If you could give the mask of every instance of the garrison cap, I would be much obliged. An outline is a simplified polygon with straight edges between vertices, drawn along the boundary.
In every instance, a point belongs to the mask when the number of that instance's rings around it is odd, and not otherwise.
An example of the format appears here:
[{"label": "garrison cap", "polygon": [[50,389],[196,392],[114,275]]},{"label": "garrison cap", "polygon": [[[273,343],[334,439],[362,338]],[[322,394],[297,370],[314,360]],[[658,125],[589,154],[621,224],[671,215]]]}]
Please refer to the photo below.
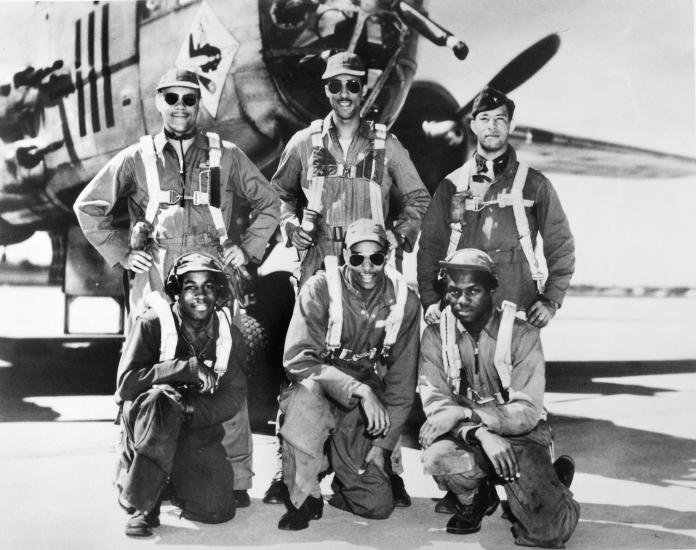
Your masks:
[{"label": "garrison cap", "polygon": [[345,242],[345,246],[349,249],[354,245],[360,242],[368,241],[377,243],[383,248],[387,249],[388,243],[386,232],[383,226],[376,223],[369,219],[363,218],[355,221],[349,225],[346,231]]},{"label": "garrison cap", "polygon": [[504,105],[507,107],[509,118],[512,119],[515,108],[515,103],[503,93],[496,89],[491,87],[486,87],[475,97],[472,110],[472,115],[474,118],[481,112],[492,110]]},{"label": "garrison cap", "polygon": [[173,68],[166,71],[161,78],[156,88],[158,92],[164,88],[173,87],[183,87],[198,90],[200,90],[197,74],[193,72],[185,69]]},{"label": "garrison cap", "polygon": [[495,265],[489,255],[481,250],[473,248],[465,248],[458,250],[451,254],[443,261],[439,261],[439,265],[447,271],[466,271],[482,273],[490,276],[497,285],[498,280]]},{"label": "garrison cap", "polygon": [[328,57],[326,69],[322,76],[322,80],[326,80],[342,74],[357,76],[365,76],[366,72],[362,60],[355,54],[351,52],[343,51]]}]

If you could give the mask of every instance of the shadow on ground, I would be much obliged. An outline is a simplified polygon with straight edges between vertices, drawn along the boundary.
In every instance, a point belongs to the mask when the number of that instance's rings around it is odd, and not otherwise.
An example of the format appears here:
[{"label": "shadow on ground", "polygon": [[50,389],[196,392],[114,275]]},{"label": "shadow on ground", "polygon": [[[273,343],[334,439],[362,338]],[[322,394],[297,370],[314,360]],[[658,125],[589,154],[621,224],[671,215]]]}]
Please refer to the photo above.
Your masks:
[{"label": "shadow on ground", "polygon": [[[425,548],[442,548],[465,543],[469,547],[500,550],[520,548],[514,544],[509,522],[501,517],[500,509],[484,520],[480,532],[469,535],[459,536],[446,533],[445,528],[449,516],[434,513],[432,499],[416,498],[410,508],[396,510],[388,520],[372,520],[361,518],[325,505],[323,518],[310,523],[310,528],[297,532],[280,531],[275,527],[285,508],[278,505],[265,505],[254,499],[251,508],[239,510],[235,519],[225,524],[201,526],[201,530],[191,528],[179,521],[176,508],[163,507],[162,526],[154,531],[161,545],[223,547],[235,546],[250,547],[261,547],[341,544],[336,541],[349,541],[351,547],[410,550]],[[692,549],[696,540],[689,535],[665,531],[692,528],[695,514],[654,507],[627,507],[606,505],[584,504],[577,529],[568,544],[568,548],[601,548],[625,550]],[[259,525],[266,525],[264,529],[259,530]]]}]

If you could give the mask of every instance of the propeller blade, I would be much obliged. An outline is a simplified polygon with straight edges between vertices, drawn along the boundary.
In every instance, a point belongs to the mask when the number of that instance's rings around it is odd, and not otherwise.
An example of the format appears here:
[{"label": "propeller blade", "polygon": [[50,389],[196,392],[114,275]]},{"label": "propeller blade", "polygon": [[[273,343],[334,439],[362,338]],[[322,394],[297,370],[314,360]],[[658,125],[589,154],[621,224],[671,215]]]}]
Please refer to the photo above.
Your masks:
[{"label": "propeller blade", "polygon": [[[542,68],[558,51],[560,44],[560,37],[556,34],[551,34],[529,47],[512,60],[489,81],[488,86],[495,88],[506,94],[512,91],[525,82]],[[457,115],[460,119],[470,114],[473,106],[474,98],[458,110]]]}]

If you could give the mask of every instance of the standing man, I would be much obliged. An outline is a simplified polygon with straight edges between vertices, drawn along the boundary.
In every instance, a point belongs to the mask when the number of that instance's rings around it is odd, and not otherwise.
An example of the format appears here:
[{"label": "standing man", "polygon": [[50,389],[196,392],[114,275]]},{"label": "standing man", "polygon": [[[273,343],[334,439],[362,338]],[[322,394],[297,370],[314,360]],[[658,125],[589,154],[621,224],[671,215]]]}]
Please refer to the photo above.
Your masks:
[{"label": "standing man", "polygon": [[[318,270],[327,254],[340,258],[346,227],[359,218],[369,218],[387,229],[390,248],[411,251],[417,239],[422,218],[427,208],[430,198],[407,152],[394,136],[387,132],[386,126],[362,119],[360,112],[366,72],[360,58],[354,53],[340,52],[329,57],[323,77],[326,96],[332,109],[325,119],[315,121],[307,128],[296,133],[287,144],[271,182],[281,199],[281,228],[288,246],[294,246],[302,258],[300,286]],[[390,212],[390,204],[396,208]]]},{"label": "standing man", "polygon": [[[332,55],[322,76],[326,95],[332,110],[324,120],[316,120],[307,128],[296,133],[287,144],[271,182],[281,199],[281,230],[288,246],[295,246],[301,259],[299,286],[303,285],[322,265],[325,257],[331,255],[341,260],[346,228],[357,219],[368,218],[385,227],[390,247],[394,252],[398,268],[402,250],[410,252],[416,243],[422,218],[430,201],[430,197],[405,149],[383,124],[374,123],[360,117],[366,72],[362,61],[356,54],[344,51]],[[411,500],[399,475],[403,471],[398,450],[394,455],[394,470],[393,487],[398,506],[410,506]],[[264,498],[264,502],[282,502],[283,482],[277,475]]]},{"label": "standing man", "polygon": [[389,244],[385,229],[366,218],[351,224],[346,230],[343,268],[334,257],[327,257],[326,268],[310,278],[300,291],[286,339],[284,365],[292,384],[282,393],[280,403],[285,419],[281,429],[283,440],[283,476],[288,489],[287,508],[278,525],[279,529],[298,530],[306,528],[310,519],[321,519],[323,506],[318,476],[330,465],[335,473],[331,505],[364,517],[378,519],[387,518],[394,509],[390,456],[413,404],[415,393],[420,315],[417,297],[400,274],[389,267],[385,273]]},{"label": "standing man", "polygon": [[[153,290],[163,293],[163,278],[180,254],[194,251],[205,252],[222,260],[224,265],[239,269],[251,261],[259,262],[279,221],[279,206],[277,195],[256,167],[239,148],[212,132],[197,132],[196,122],[200,101],[200,90],[196,73],[180,69],[171,69],[162,76],[156,89],[156,107],[162,117],[163,129],[155,136],[144,136],[140,141],[117,154],[84,189],[75,202],[74,209],[86,237],[111,266],[121,264],[132,276],[129,300],[131,317],[142,311],[142,298]],[[251,204],[253,221],[239,241],[233,217],[233,203],[242,197]],[[118,199],[127,200],[131,231],[114,227],[112,210]]]},{"label": "standing man", "polygon": [[[162,117],[163,129],[154,136],[144,136],[140,141],[117,154],[84,189],[75,202],[74,209],[86,237],[111,266],[121,263],[130,277],[130,316],[132,320],[144,309],[143,298],[154,290],[164,296],[164,278],[179,255],[191,252],[203,252],[221,260],[224,266],[240,269],[250,261],[260,261],[279,220],[279,205],[276,193],[255,166],[238,147],[212,132],[197,132],[196,122],[200,101],[200,90],[196,73],[175,68],[168,71],[161,78],[156,90],[156,107]],[[246,404],[237,416],[225,425],[235,445],[226,447],[235,471],[235,486],[239,499],[238,506],[249,505],[247,491],[251,486],[251,435]],[[251,204],[253,221],[240,240],[235,227],[232,204],[242,197]],[[130,230],[114,226],[112,210],[119,199],[126,199],[130,220]]]},{"label": "standing man", "polygon": [[[514,302],[534,327],[545,327],[562,303],[574,270],[574,240],[557,194],[549,181],[539,172],[518,161],[514,150],[508,143],[511,122],[515,106],[513,101],[494,88],[485,88],[474,100],[470,127],[477,139],[477,149],[473,159],[445,178],[438,187],[424,219],[417,260],[419,292],[428,324],[437,323],[442,309],[438,263],[456,250],[469,247],[478,248],[489,254],[498,267],[500,287],[496,294],[496,306],[504,300]],[[534,253],[538,233],[543,237],[543,250],[548,268],[548,277],[545,283]]]},{"label": "standing man", "polygon": [[222,443],[224,433],[223,422],[235,416],[246,404],[246,381],[242,370],[246,355],[243,337],[238,328],[232,324],[229,309],[219,305],[225,302],[229,291],[226,277],[221,264],[210,256],[191,252],[181,257],[172,268],[166,283],[166,291],[174,301],[172,305],[155,292],[149,296],[151,307],[136,319],[126,343],[118,371],[116,396],[120,406],[123,426],[117,484],[120,503],[131,515],[124,530],[128,536],[149,536],[158,525],[163,486],[168,482],[172,502],[181,508],[183,518],[208,523],[220,523],[230,519],[235,515],[234,475]]},{"label": "standing man", "polygon": [[425,473],[433,475],[440,488],[455,495],[455,512],[447,525],[447,531],[456,535],[478,532],[483,516],[493,514],[499,502],[494,484],[502,483],[507,494],[516,545],[562,548],[573,532],[579,518],[579,506],[568,489],[574,473],[574,463],[570,457],[562,456],[552,465],[550,449],[552,441],[544,407],[545,365],[538,330],[515,316],[515,304],[504,302],[502,312],[495,309],[493,292],[499,283],[489,255],[477,249],[461,249],[439,264],[445,271],[444,309],[438,325],[428,326],[423,334],[420,353],[419,384],[426,420],[420,431]]}]

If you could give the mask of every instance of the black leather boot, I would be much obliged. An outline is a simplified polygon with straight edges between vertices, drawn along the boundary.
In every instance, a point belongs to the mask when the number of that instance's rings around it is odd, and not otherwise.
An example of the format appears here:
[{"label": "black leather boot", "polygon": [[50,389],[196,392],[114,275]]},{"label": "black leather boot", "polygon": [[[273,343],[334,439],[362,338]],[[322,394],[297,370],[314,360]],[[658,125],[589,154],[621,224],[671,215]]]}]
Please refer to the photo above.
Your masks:
[{"label": "black leather boot", "polygon": [[481,522],[484,516],[493,514],[499,504],[499,500],[493,484],[485,480],[479,488],[472,504],[468,505],[458,504],[458,512],[447,522],[447,532],[454,534],[471,534],[479,531],[481,526]]},{"label": "black leather boot", "polygon": [[324,503],[322,498],[313,497],[310,494],[298,510],[289,500],[286,503],[287,512],[281,518],[278,524],[279,529],[295,531],[304,529],[309,526],[309,521],[313,519],[320,519],[323,514],[323,507]]}]

